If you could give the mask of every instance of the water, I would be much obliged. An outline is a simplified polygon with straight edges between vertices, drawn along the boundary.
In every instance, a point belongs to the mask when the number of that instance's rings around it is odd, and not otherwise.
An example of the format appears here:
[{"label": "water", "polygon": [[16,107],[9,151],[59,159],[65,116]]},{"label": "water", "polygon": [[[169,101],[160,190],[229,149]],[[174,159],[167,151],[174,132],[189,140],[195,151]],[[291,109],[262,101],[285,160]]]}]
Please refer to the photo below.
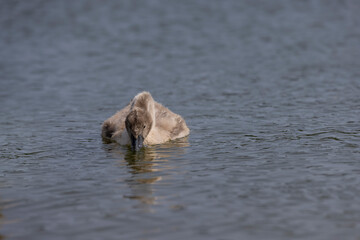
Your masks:
[{"label": "water", "polygon": [[[360,4],[356,1],[285,1],[57,1],[1,1],[0,6],[0,160],[0,239],[341,239],[358,239],[360,235],[360,61]],[[185,118],[192,132],[188,138],[162,145],[150,147],[135,155],[126,147],[103,143],[100,137],[100,126],[103,121],[129,102],[134,95],[143,90],[149,90],[155,99]]]}]

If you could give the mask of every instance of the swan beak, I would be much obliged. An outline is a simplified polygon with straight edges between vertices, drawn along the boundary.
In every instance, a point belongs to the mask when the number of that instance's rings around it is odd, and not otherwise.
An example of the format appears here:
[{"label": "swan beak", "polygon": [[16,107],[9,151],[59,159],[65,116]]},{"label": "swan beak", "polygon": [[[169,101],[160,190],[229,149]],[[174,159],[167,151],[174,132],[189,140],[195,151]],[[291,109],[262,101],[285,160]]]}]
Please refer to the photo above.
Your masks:
[{"label": "swan beak", "polygon": [[132,134],[131,139],[131,143],[133,150],[138,151],[143,147],[143,143],[144,139],[140,134],[138,137],[139,138],[135,138]]}]

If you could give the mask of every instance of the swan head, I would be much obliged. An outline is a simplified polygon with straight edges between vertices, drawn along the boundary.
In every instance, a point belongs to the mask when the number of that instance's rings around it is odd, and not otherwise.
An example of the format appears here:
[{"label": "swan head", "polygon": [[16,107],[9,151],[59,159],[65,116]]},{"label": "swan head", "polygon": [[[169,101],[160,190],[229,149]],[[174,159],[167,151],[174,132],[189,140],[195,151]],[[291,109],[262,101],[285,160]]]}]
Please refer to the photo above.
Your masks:
[{"label": "swan head", "polygon": [[139,108],[134,108],[136,109],[131,110],[127,117],[125,121],[126,129],[131,141],[131,145],[133,149],[133,150],[137,151],[143,147],[144,145],[144,141],[148,135],[152,127],[153,123],[153,119],[150,113],[147,111],[143,109]]}]

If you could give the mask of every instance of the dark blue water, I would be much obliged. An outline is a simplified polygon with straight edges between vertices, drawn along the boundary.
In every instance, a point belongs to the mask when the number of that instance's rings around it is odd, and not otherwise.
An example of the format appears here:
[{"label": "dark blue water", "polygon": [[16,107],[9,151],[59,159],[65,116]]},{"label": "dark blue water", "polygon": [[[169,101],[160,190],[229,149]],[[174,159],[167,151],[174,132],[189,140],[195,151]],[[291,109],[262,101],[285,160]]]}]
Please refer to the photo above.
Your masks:
[{"label": "dark blue water", "polygon": [[[356,1],[151,1],[0,1],[0,239],[246,239],[360,239],[360,4]],[[129,102],[141,90],[150,91],[155,99],[184,117],[192,132],[188,138],[158,146],[152,146],[134,155],[127,147],[104,143],[100,136],[101,123]]]}]

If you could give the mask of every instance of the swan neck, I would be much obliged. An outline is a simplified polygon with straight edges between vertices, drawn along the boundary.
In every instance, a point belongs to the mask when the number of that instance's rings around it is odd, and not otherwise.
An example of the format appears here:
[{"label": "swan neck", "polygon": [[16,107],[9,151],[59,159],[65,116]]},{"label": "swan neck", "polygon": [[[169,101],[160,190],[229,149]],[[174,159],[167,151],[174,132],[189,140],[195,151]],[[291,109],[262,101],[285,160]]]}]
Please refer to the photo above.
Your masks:
[{"label": "swan neck", "polygon": [[151,99],[148,104],[148,110],[151,116],[152,120],[152,130],[155,125],[155,106],[154,101],[155,100]]}]

